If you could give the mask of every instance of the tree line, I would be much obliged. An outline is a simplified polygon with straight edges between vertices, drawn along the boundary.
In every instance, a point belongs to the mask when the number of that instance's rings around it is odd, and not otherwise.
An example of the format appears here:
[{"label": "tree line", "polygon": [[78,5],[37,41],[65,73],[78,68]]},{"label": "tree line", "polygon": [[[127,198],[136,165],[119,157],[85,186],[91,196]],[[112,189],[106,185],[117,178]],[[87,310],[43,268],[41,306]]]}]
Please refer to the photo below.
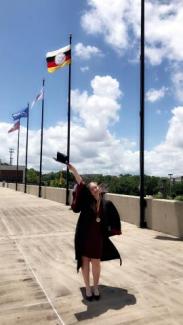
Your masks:
[{"label": "tree line", "polygon": [[[93,181],[101,184],[104,189],[104,191],[112,193],[139,196],[140,183],[140,179],[139,175],[123,174],[117,176],[94,174],[88,175],[81,175],[86,183]],[[169,199],[176,199],[183,200],[183,182],[175,182],[167,177],[161,177],[151,176],[145,175],[145,194],[150,195],[156,198]],[[42,175],[42,185],[46,186],[59,187],[66,188],[66,171],[59,172],[52,172]],[[27,179],[29,184],[39,184],[39,172],[31,168],[28,171],[28,175]],[[70,174],[69,177],[70,188],[73,188],[75,183],[72,174]]]}]

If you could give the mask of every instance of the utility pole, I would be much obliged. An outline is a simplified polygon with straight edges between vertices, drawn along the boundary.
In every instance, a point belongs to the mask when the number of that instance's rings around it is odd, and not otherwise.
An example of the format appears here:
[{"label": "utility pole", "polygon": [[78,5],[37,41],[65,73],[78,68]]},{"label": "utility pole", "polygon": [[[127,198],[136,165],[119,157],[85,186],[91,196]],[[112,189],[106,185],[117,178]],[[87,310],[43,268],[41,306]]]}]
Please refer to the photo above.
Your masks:
[{"label": "utility pole", "polygon": [[10,166],[14,165],[13,164],[13,158],[14,148],[9,148],[10,158]]}]

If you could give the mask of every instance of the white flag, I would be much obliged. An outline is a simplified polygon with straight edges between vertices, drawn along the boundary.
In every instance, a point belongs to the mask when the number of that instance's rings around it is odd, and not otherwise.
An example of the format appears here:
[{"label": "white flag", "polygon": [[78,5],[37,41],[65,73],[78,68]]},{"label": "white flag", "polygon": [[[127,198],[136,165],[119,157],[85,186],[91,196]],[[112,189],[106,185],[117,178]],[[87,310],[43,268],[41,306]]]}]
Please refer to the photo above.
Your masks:
[{"label": "white flag", "polygon": [[31,109],[32,109],[36,102],[43,99],[44,95],[44,89],[43,86],[41,90],[33,101],[31,105]]}]

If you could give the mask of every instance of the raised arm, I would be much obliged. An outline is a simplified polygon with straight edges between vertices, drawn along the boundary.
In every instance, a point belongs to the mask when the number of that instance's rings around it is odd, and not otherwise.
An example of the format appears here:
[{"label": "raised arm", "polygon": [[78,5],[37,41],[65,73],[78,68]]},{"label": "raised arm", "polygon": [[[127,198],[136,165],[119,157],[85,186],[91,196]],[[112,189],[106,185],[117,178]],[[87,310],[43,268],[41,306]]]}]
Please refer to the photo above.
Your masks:
[{"label": "raised arm", "polygon": [[72,164],[68,164],[69,171],[72,173],[77,183],[78,184],[76,188],[73,192],[73,198],[71,206],[72,210],[77,213],[81,211],[83,204],[83,199],[82,201],[83,193],[83,185],[82,178],[78,173],[76,169]]},{"label": "raised arm", "polygon": [[82,178],[78,173],[76,169],[73,165],[69,163],[68,166],[68,167],[70,171],[73,175],[74,176],[77,183],[79,184],[83,181]]}]

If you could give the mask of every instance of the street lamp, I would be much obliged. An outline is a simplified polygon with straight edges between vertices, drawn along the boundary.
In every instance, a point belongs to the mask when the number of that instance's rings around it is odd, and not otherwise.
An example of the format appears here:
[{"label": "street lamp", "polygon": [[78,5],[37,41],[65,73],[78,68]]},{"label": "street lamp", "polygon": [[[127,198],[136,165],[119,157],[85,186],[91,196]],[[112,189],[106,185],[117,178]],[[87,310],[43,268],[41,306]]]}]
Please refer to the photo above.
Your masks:
[{"label": "street lamp", "polygon": [[168,175],[170,178],[170,183],[169,194],[171,198],[171,179],[173,175],[174,174],[170,173]]}]

